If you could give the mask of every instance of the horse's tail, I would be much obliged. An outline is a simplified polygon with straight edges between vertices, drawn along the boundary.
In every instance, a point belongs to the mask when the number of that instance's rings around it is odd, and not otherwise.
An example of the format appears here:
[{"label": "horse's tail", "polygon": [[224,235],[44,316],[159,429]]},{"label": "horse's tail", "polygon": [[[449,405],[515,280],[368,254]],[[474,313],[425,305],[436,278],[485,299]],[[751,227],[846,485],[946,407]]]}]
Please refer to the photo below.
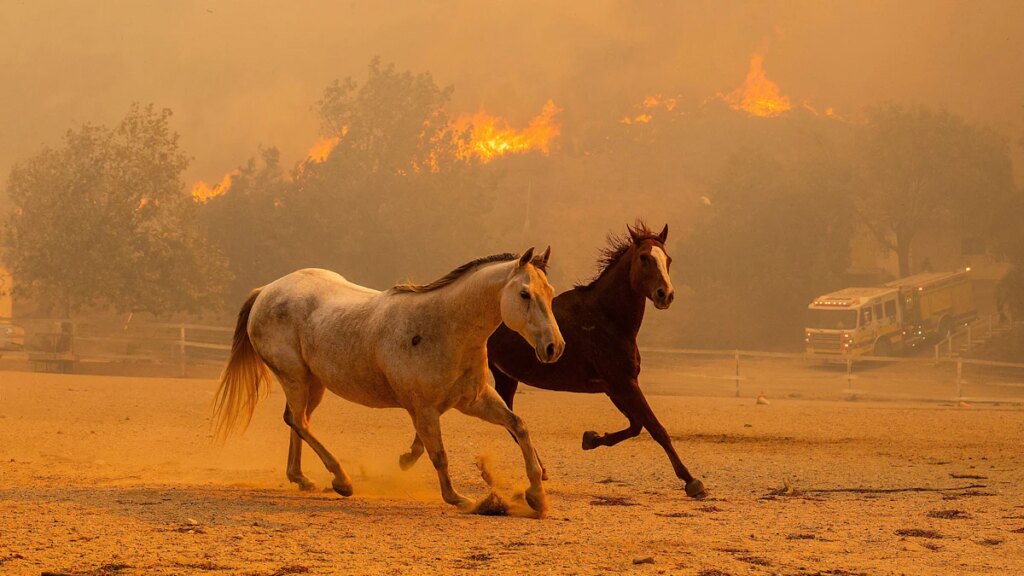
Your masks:
[{"label": "horse's tail", "polygon": [[253,347],[247,329],[251,309],[261,290],[256,288],[250,295],[239,312],[230,355],[227,365],[220,378],[220,385],[213,404],[213,419],[216,437],[222,440],[227,438],[234,429],[247,427],[250,421],[259,399],[269,391],[269,380],[267,368]]}]

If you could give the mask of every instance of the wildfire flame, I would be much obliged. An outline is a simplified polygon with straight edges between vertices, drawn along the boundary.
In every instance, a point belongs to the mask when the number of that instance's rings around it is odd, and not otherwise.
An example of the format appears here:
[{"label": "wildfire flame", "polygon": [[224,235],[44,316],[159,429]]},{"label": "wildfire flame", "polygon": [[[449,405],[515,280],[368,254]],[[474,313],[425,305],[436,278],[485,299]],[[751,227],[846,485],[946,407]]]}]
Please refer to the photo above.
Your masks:
[{"label": "wildfire flame", "polygon": [[240,173],[237,169],[224,175],[220,183],[212,187],[204,181],[200,181],[195,184],[192,189],[192,197],[194,202],[202,204],[207,202],[211,199],[227,192],[230,188],[234,177]]},{"label": "wildfire flame", "polygon": [[653,112],[663,108],[665,110],[669,112],[673,111],[678,102],[676,98],[666,98],[660,96],[647,96],[643,101],[641,105],[645,111],[633,116],[627,116],[621,119],[620,122],[627,125],[635,124],[648,123],[653,119]]},{"label": "wildfire flame", "polygon": [[327,159],[334,148],[341,140],[340,136],[324,137],[317,140],[309,150],[307,156],[308,160],[315,163],[322,163]]},{"label": "wildfire flame", "polygon": [[534,151],[539,151],[545,154],[549,154],[551,141],[560,134],[561,127],[555,118],[562,110],[549,100],[538,115],[532,119],[526,128],[519,130],[512,129],[506,120],[489,114],[482,109],[475,114],[461,116],[452,123],[458,131],[471,130],[469,143],[459,147],[458,156],[464,159],[476,158],[485,163],[505,154],[518,154]]},{"label": "wildfire flame", "polygon": [[791,109],[791,104],[789,98],[780,94],[778,85],[767,78],[763,66],[764,54],[756,53],[751,56],[750,67],[743,85],[722,98],[731,107],[736,110],[742,110],[751,115],[763,117],[772,117],[777,116]]},{"label": "wildfire flame", "polygon": [[307,160],[316,163],[322,163],[328,158],[333,150],[348,133],[348,126],[344,126],[340,129],[340,133],[334,136],[323,137],[316,141],[309,150],[307,156]]}]

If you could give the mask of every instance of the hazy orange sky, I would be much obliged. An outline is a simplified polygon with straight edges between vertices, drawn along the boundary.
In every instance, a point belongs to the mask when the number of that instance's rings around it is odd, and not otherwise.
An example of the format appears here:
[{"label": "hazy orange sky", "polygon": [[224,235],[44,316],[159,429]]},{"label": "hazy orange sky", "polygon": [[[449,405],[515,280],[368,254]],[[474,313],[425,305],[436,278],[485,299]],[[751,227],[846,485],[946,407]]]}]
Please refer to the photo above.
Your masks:
[{"label": "hazy orange sky", "polygon": [[108,0],[100,3],[7,0],[0,28],[0,168],[5,178],[11,164],[35,153],[43,143],[56,143],[64,131],[83,122],[115,123],[135,100],[172,108],[185,150],[195,158],[188,178],[216,179],[265,145],[277,145],[287,162],[303,157],[319,128],[311,107],[329,81],[350,75],[359,80],[375,54],[405,70],[430,71],[440,85],[455,85],[452,113],[474,112],[481,106],[522,126],[551,98],[565,110],[564,122],[580,114],[603,114],[613,123],[649,93],[679,96],[682,108],[698,106],[707,96],[731,90],[743,82],[752,52],[763,51],[767,73],[790,98],[854,115],[866,105],[891,100],[940,106],[994,127],[1017,142],[1024,134],[1024,1],[695,2],[595,0],[566,2],[520,1],[351,2],[186,0],[171,2]]}]

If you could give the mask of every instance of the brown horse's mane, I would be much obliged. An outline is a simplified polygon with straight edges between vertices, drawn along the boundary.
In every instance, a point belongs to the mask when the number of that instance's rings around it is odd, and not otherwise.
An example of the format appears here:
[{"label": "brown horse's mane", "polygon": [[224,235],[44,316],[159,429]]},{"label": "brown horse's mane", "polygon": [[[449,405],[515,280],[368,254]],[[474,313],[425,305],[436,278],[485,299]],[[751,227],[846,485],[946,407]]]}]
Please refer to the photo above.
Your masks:
[{"label": "brown horse's mane", "polygon": [[597,274],[585,283],[578,283],[575,287],[586,289],[592,287],[633,245],[648,240],[654,240],[660,242],[658,234],[648,228],[647,224],[639,218],[633,226],[627,225],[627,234],[621,234],[607,233],[607,246],[601,249],[597,264],[598,270]]},{"label": "brown horse's mane", "polygon": [[[449,285],[479,266],[496,262],[506,262],[520,258],[520,254],[502,253],[475,259],[456,268],[441,278],[427,284],[415,284],[410,282],[398,284],[392,287],[391,291],[397,293],[422,293],[434,291]],[[542,260],[540,256],[534,256],[531,261],[533,265],[546,274],[546,262]]]}]

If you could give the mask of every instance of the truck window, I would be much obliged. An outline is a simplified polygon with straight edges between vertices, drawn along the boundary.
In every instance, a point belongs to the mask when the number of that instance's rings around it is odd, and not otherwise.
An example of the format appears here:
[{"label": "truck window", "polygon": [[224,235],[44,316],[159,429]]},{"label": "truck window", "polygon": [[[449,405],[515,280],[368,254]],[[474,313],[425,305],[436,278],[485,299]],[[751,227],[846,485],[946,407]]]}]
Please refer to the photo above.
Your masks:
[{"label": "truck window", "polygon": [[896,301],[891,300],[886,302],[885,302],[884,306],[885,310],[885,317],[893,319],[896,317]]},{"label": "truck window", "polygon": [[874,305],[874,317],[880,320],[883,318],[882,311],[882,305],[881,303]]},{"label": "truck window", "polygon": [[872,310],[870,306],[866,306],[868,307],[863,308],[861,314],[861,323],[860,321],[861,326],[866,326],[872,322]]},{"label": "truck window", "polygon": [[850,330],[856,328],[857,314],[856,310],[828,309],[809,309],[808,320],[808,327],[814,329],[818,329],[841,330],[845,329]]}]

